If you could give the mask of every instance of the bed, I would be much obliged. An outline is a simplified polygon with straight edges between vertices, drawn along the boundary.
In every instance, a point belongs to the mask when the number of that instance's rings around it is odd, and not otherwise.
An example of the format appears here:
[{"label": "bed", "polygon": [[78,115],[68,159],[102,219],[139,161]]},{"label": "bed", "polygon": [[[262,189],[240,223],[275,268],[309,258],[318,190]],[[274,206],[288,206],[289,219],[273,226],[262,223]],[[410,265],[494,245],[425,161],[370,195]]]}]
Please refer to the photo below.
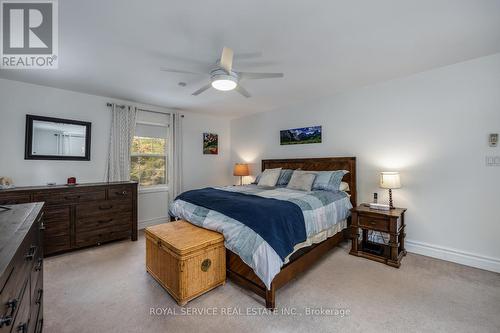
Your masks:
[{"label": "bed", "polygon": [[[318,171],[347,170],[342,180],[349,184],[349,193],[341,192],[314,191],[310,192],[297,191],[279,187],[270,188],[253,185],[224,187],[191,191],[191,199],[183,194],[176,199],[170,209],[171,215],[188,221],[198,226],[224,233],[227,252],[226,264],[228,277],[241,286],[254,292],[265,299],[267,308],[275,308],[276,304],[275,298],[276,290],[312,265],[324,254],[343,240],[350,237],[348,229],[350,208],[356,205],[356,170],[354,157],[333,157],[327,158],[262,160],[262,170],[276,168]],[[293,248],[283,252],[274,242],[283,243],[281,238],[293,237],[297,224],[292,229],[288,225],[284,227],[292,230],[290,235],[284,228],[262,234],[242,223],[242,218],[236,217],[222,209],[205,206],[202,200],[196,201],[204,195],[211,198],[214,202],[226,201],[226,207],[234,203],[235,208],[239,212],[247,207],[245,202],[239,203],[240,198],[252,197],[259,211],[266,212],[264,206],[270,202],[285,205],[283,209],[287,214],[293,208],[299,209],[299,213],[303,219],[305,237],[298,242],[293,243]],[[274,226],[279,213],[278,207],[266,215],[258,215],[257,211],[251,219],[267,228],[263,220],[273,221]],[[287,224],[294,220],[285,216],[280,218]],[[219,195],[220,199],[213,199],[213,195]]]}]

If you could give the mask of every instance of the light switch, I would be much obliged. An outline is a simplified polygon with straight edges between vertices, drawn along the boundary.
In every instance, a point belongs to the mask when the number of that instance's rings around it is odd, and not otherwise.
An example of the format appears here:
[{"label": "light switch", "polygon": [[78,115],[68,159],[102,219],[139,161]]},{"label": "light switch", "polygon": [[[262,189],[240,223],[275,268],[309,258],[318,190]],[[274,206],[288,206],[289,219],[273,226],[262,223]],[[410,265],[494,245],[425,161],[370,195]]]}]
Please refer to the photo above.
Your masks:
[{"label": "light switch", "polygon": [[496,147],[498,142],[498,133],[491,133],[489,136],[489,146],[492,147]]}]

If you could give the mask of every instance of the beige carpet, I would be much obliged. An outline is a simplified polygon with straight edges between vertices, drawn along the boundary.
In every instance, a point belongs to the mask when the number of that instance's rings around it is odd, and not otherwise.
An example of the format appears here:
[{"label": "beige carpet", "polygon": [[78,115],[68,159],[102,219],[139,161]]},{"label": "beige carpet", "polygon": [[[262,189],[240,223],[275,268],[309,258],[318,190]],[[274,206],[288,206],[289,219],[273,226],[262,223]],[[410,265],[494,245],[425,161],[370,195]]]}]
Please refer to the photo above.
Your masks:
[{"label": "beige carpet", "polygon": [[[399,270],[378,263],[348,255],[347,244],[332,251],[309,271],[277,292],[278,311],[274,314],[257,312],[264,310],[263,301],[230,282],[190,302],[184,309],[178,306],[162,288],[145,271],[144,238],[142,232],[138,242],[125,241],[50,258],[45,261],[45,289],[44,298],[45,332],[123,332],[333,332],[500,332],[500,274],[480,270],[417,255],[408,254]],[[205,314],[186,315],[188,311],[192,313],[206,310]],[[165,313],[161,315],[150,314],[151,309]],[[293,314],[283,314],[282,309]],[[313,314],[308,308],[315,309]]]}]

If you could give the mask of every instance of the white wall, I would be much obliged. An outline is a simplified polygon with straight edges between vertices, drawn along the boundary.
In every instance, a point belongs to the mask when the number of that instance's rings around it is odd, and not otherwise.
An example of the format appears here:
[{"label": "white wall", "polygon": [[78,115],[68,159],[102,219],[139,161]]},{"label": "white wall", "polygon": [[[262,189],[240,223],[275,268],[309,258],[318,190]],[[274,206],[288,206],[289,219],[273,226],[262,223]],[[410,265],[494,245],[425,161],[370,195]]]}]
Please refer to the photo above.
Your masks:
[{"label": "white wall", "polygon": [[[47,87],[0,79],[0,176],[10,176],[17,186],[34,185],[44,185],[49,182],[65,183],[68,177],[75,176],[79,182],[98,182],[104,180],[111,118],[107,102],[127,103],[128,102],[103,97]],[[210,185],[227,184],[232,181],[230,170],[229,119],[185,112],[184,131],[183,139],[185,151],[183,155],[185,185],[186,189]],[[91,161],[58,161],[24,160],[25,130],[25,114],[30,114],[88,121],[92,123]],[[165,220],[167,216],[167,192],[142,193],[139,197],[139,220],[141,226]],[[203,156],[202,149],[202,131],[212,131],[219,134],[220,154],[216,156]],[[168,109],[144,105],[137,105],[141,108],[169,113]]]},{"label": "white wall", "polygon": [[[500,147],[490,148],[487,143],[487,134],[500,132],[500,54],[490,56],[379,84],[274,111],[236,119],[231,122],[231,145],[233,162],[248,161],[258,170],[261,158],[325,157],[332,156],[357,156],[359,202],[370,202],[373,192],[379,192],[383,202],[388,194],[377,187],[379,171],[401,170],[403,188],[394,191],[395,205],[407,208],[407,229],[408,249],[416,252],[493,270],[500,271],[500,246],[498,240],[500,233],[500,216],[496,210],[500,197],[500,167],[485,167],[485,155],[500,155]],[[323,125],[323,140],[322,144],[279,146],[279,130],[313,125]]]},{"label": "white wall", "polygon": [[[183,122],[183,184],[184,190],[188,190],[211,185],[228,185],[232,184],[233,180],[231,164],[230,141],[230,119],[199,114],[186,113]],[[204,133],[218,133],[219,149],[219,155],[204,155],[202,144]]]}]

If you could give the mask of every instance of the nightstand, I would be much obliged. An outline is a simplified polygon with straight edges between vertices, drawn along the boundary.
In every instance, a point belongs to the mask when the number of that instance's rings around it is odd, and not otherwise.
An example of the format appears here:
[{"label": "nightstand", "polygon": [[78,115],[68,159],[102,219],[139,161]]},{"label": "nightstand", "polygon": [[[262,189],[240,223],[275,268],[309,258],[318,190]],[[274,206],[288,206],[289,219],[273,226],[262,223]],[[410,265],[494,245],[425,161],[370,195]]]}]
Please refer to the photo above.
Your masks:
[{"label": "nightstand", "polygon": [[[372,209],[365,205],[361,205],[351,209],[352,217],[351,231],[352,239],[352,246],[350,254],[384,263],[390,266],[400,268],[402,257],[406,255],[406,251],[404,246],[405,232],[405,224],[404,220],[405,208],[395,208],[388,211],[378,210]],[[382,244],[368,239],[368,231],[379,232],[390,235],[388,244]]]}]

